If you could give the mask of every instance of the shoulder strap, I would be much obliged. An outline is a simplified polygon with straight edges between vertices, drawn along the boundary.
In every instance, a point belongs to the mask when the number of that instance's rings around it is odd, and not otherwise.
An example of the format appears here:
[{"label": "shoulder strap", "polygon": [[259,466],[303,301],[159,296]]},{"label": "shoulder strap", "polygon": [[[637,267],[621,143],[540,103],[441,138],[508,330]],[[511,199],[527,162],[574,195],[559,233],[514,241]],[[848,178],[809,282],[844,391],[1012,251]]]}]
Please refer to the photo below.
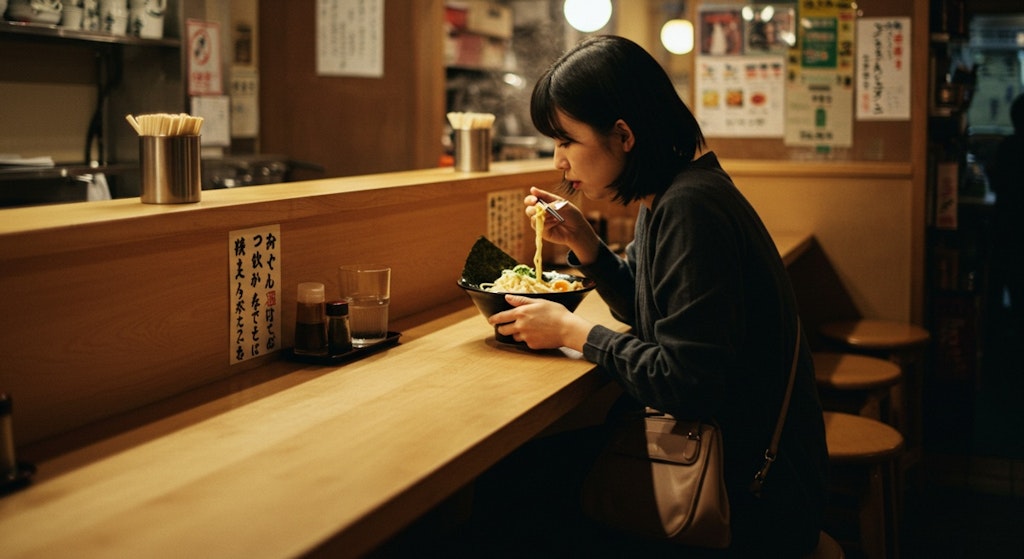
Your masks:
[{"label": "shoulder strap", "polygon": [[765,462],[755,475],[750,487],[751,492],[755,495],[759,496],[769,470],[777,455],[778,447],[790,402],[796,374],[801,337],[801,325],[799,317],[797,317],[796,339],[788,382],[780,412],[769,447],[764,454]]}]

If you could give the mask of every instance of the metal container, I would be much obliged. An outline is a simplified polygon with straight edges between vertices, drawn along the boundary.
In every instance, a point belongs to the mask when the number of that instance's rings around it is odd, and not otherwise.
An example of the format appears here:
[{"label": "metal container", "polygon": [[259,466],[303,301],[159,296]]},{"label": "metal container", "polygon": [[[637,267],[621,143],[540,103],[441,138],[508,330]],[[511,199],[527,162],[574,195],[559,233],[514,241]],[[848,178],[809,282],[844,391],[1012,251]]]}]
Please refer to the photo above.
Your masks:
[{"label": "metal container", "polygon": [[202,179],[201,170],[200,135],[184,135],[182,136],[140,136],[139,141],[141,171],[142,175],[141,194],[141,202],[151,204],[167,204],[194,203],[200,201]]},{"label": "metal container", "polygon": [[483,171],[488,171],[491,157],[490,128],[470,128],[454,130],[454,162],[455,170],[464,172]]}]

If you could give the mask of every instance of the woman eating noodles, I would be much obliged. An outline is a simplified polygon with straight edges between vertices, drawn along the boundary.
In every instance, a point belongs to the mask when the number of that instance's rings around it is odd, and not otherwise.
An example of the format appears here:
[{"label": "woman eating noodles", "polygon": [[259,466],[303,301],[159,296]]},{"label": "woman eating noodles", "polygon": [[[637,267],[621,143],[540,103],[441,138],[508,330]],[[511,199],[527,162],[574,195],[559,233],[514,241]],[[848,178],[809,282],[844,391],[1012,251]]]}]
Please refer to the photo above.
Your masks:
[{"label": "woman eating noodles", "polygon": [[[731,508],[732,546],[723,552],[669,550],[676,556],[799,557],[815,549],[821,528],[827,484],[827,456],[821,406],[816,392],[810,351],[799,330],[797,304],[782,260],[762,221],[706,146],[700,127],[660,65],[638,45],[622,37],[602,36],[586,40],[560,57],[539,80],[532,93],[531,112],[536,129],[555,140],[554,165],[564,173],[563,187],[591,199],[640,204],[634,239],[620,258],[603,243],[577,207],[568,203],[559,210],[564,222],[546,219],[543,240],[568,247],[568,264],[597,282],[598,291],[615,316],[633,328],[624,334],[590,322],[553,302],[507,294],[513,308],[488,318],[501,332],[536,349],[567,347],[577,350],[623,388],[623,400],[616,408],[649,406],[682,418],[713,420],[720,426],[724,441],[725,474]],[[573,547],[587,540],[597,554],[628,556],[651,545],[599,532],[577,538],[560,538],[567,530],[586,529],[573,495],[601,443],[600,436],[579,432],[537,441],[544,451],[525,448],[482,480],[479,498],[519,511],[518,537],[506,523],[512,546],[542,555],[574,554]],[[763,463],[787,387],[794,348],[799,345],[795,382],[776,461],[759,497],[748,491],[751,480]],[[542,210],[537,201],[559,203],[561,194],[534,188],[525,201],[528,216]],[[513,467],[522,486],[493,483],[504,467]]]}]

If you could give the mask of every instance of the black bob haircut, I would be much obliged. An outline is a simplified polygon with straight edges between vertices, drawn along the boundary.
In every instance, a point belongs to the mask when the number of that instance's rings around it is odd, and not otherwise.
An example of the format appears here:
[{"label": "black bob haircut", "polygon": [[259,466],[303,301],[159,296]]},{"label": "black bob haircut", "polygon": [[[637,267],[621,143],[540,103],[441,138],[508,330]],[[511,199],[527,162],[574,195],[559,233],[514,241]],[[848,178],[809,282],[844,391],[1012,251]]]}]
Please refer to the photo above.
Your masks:
[{"label": "black bob haircut", "polygon": [[612,133],[616,120],[621,119],[629,125],[635,136],[634,148],[628,153],[624,170],[610,186],[615,190],[615,200],[624,204],[664,191],[676,175],[690,164],[698,150],[704,150],[705,141],[696,118],[680,98],[667,74],[654,58],[636,43],[622,37],[603,35],[584,40],[557,59],[536,83],[531,97],[531,118],[539,133],[555,139],[569,139],[567,133],[558,123],[558,110],[590,126],[599,134],[606,135]]}]

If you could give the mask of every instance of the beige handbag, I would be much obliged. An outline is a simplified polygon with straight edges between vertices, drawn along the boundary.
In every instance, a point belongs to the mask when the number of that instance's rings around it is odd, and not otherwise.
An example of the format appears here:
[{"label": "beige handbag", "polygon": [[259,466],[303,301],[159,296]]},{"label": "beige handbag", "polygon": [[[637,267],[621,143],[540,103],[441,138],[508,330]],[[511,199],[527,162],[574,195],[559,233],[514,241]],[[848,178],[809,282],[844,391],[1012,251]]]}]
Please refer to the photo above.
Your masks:
[{"label": "beige handbag", "polygon": [[[716,424],[681,420],[648,407],[646,412],[627,419],[615,429],[609,443],[599,456],[583,485],[582,502],[585,513],[599,523],[631,535],[654,540],[666,540],[683,545],[710,548],[727,548],[731,543],[730,509],[723,473],[723,455],[721,434]],[[775,458],[791,395],[800,345],[799,321],[797,339],[786,393],[771,442],[765,453],[765,463],[755,475],[750,490],[757,495]]]}]

